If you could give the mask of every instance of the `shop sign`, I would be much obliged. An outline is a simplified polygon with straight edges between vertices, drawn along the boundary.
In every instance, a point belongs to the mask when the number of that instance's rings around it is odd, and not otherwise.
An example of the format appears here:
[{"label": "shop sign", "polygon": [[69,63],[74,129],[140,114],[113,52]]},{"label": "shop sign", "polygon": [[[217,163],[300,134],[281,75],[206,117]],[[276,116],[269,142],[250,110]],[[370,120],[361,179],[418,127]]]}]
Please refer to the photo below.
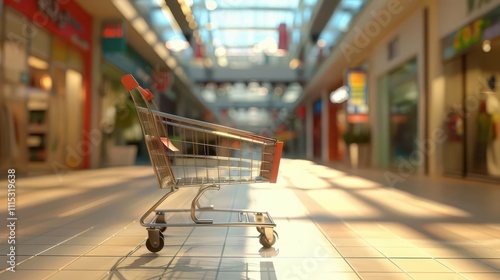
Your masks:
[{"label": "shop sign", "polygon": [[483,17],[475,20],[472,22],[464,26],[455,32],[444,39],[443,40],[443,55],[444,59],[448,59],[464,51],[480,42],[485,39],[485,35],[489,34],[489,29],[497,23],[500,22],[500,6]]},{"label": "shop sign", "polygon": [[125,34],[125,21],[113,21],[111,22],[107,22],[103,23],[101,37],[102,45],[102,49],[104,53],[109,52],[125,52],[127,49]]},{"label": "shop sign", "polygon": [[[347,102],[347,111],[349,115],[367,115],[369,110],[368,109],[368,96],[367,79],[367,75],[366,71],[359,69],[350,69],[346,71],[345,79],[345,83],[348,89],[349,94],[349,98]],[[352,116],[351,118],[358,120],[356,121],[363,120],[368,120],[364,117],[356,117]]]},{"label": "shop sign", "polygon": [[90,47],[92,27],[92,17],[87,13],[73,0],[57,1],[59,0],[4,0],[5,4],[14,8],[26,16],[36,27],[40,27],[48,30],[54,34],[70,42],[85,51],[90,51]]}]

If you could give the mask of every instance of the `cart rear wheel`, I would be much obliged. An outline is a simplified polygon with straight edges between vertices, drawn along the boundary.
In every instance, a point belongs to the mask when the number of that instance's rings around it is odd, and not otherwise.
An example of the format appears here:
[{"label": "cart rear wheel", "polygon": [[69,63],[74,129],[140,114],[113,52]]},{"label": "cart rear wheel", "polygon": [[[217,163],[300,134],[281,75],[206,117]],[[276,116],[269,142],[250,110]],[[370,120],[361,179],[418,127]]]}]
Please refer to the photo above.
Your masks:
[{"label": "cart rear wheel", "polygon": [[[164,213],[161,213],[157,214],[155,222],[157,223],[164,224],[166,223],[165,217]],[[159,227],[160,232],[164,232],[167,228],[166,226],[164,227]]]},{"label": "cart rear wheel", "polygon": [[158,244],[153,244],[148,238],[146,241],[146,248],[151,252],[155,253],[161,251],[164,246],[164,237],[162,233],[160,231],[159,234]]},{"label": "cart rear wheel", "polygon": [[272,240],[270,240],[263,234],[260,235],[259,240],[260,243],[263,247],[268,248],[272,247],[275,243],[278,237],[277,232],[275,231],[273,231],[273,236]]},{"label": "cart rear wheel", "polygon": [[256,227],[257,230],[260,234],[264,234],[264,227]]}]

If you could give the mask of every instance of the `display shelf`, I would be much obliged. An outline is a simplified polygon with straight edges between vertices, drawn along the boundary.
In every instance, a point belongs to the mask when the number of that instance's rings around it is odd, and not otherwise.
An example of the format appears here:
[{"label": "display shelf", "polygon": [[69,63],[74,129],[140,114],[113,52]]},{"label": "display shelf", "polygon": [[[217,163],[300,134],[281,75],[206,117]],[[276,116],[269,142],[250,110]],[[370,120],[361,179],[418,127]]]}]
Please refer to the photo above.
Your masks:
[{"label": "display shelf", "polygon": [[30,168],[44,166],[47,160],[47,142],[49,130],[48,120],[49,100],[49,94],[50,93],[38,90],[33,90],[28,94],[27,105],[27,113],[28,117],[26,143],[28,158],[28,163]]}]

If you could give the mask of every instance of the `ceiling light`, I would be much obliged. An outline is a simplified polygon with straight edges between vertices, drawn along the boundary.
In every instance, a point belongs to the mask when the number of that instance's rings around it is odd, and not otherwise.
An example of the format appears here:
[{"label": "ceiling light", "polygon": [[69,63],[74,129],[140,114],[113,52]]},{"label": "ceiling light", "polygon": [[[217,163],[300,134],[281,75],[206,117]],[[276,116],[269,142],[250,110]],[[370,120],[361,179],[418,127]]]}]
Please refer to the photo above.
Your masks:
[{"label": "ceiling light", "polygon": [[175,69],[176,65],[177,67],[177,62],[175,58],[171,56],[167,59],[167,65],[168,65],[170,69]]},{"label": "ceiling light", "polygon": [[192,22],[188,22],[190,23],[188,24],[190,28],[194,30],[195,29],[197,28],[197,23],[194,21],[190,21]]},{"label": "ceiling light", "polygon": [[127,20],[131,20],[137,16],[137,12],[133,6],[134,5],[131,5],[129,1],[123,0],[112,0],[112,1],[115,6]]},{"label": "ceiling light", "polygon": [[156,35],[154,31],[150,30],[148,30],[143,36],[144,40],[150,45],[153,46],[158,40]]},{"label": "ceiling light", "polygon": [[183,14],[187,16],[187,15],[191,14],[191,10],[189,6],[188,7],[185,3],[181,3],[183,4],[180,4],[180,7],[183,13]]},{"label": "ceiling light", "polygon": [[217,61],[219,65],[219,66],[223,67],[227,67],[228,65],[228,61],[226,57],[220,57],[216,59],[218,60]]},{"label": "ceiling light", "polygon": [[154,49],[156,53],[157,53],[159,57],[163,59],[167,59],[169,57],[167,49],[164,47],[166,46],[161,43],[162,42],[158,42],[154,45]]},{"label": "ceiling light", "polygon": [[219,57],[222,56],[226,55],[226,48],[222,47],[217,47],[214,52],[215,56]]},{"label": "ceiling light", "polygon": [[218,6],[216,1],[214,0],[207,0],[205,3],[206,8],[211,11],[215,10],[217,7]]},{"label": "ceiling light", "polygon": [[330,93],[330,101],[335,104],[341,103],[347,100],[348,100],[349,96],[348,89],[346,86],[341,86],[341,87]]},{"label": "ceiling light", "polygon": [[189,43],[185,41],[180,39],[176,39],[176,40],[167,41],[165,44],[166,47],[170,50],[175,52],[179,52],[184,50],[188,48],[189,47]]},{"label": "ceiling light", "polygon": [[132,25],[136,30],[137,32],[141,34],[146,32],[149,28],[148,25],[144,19],[140,17],[138,17],[132,21]]},{"label": "ceiling light", "polygon": [[317,46],[320,48],[324,48],[326,45],[326,41],[323,39],[319,39],[317,42]]}]

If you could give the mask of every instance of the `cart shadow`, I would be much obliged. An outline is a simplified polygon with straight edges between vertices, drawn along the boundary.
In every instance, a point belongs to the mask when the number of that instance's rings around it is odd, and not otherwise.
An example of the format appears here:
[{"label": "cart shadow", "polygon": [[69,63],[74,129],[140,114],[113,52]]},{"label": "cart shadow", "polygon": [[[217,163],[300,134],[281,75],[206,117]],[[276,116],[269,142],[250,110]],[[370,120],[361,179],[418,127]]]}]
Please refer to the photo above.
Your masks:
[{"label": "cart shadow", "polygon": [[[247,262],[233,258],[225,258],[231,262],[222,265],[224,258],[216,257],[209,257],[173,256],[166,258],[164,263],[158,263],[158,256],[155,254],[143,254],[127,265],[121,265],[127,258],[120,259],[108,273],[100,279],[147,279],[229,279],[227,278],[238,280],[238,279],[247,280],[250,274],[260,274],[260,279],[269,280],[276,280],[277,278],[273,261]],[[260,248],[259,253],[262,257],[267,258],[277,256],[279,251],[273,248]]]}]

